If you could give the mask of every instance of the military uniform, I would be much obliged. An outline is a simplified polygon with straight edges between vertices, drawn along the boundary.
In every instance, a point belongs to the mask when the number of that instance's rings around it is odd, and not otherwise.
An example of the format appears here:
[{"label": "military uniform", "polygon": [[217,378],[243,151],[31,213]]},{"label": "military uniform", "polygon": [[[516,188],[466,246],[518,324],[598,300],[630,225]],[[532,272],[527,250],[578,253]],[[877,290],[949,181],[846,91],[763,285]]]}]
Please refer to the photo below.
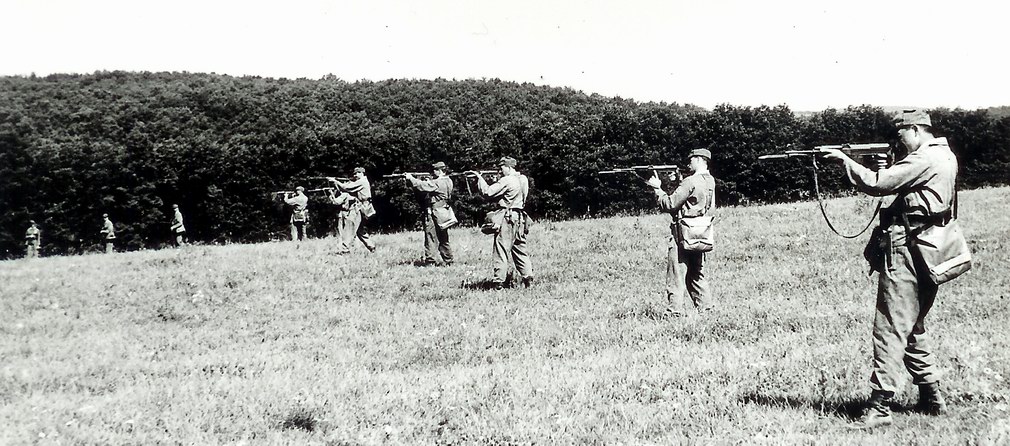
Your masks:
[{"label": "military uniform", "polygon": [[[524,209],[529,190],[528,177],[517,172],[504,176],[490,186],[481,175],[476,178],[480,192],[488,198],[497,199],[498,212],[502,212],[500,229],[494,235],[493,281],[496,288],[503,286],[513,265],[525,285],[529,286],[533,278],[532,269],[526,243],[529,230],[529,219]],[[515,167],[515,159],[503,158],[499,163]]]},{"label": "military uniform", "polygon": [[303,240],[305,237],[306,226],[308,225],[309,218],[307,206],[308,204],[308,198],[303,191],[305,189],[299,186],[296,191],[296,195],[284,199],[285,203],[292,206],[292,214],[290,220],[291,240]]},{"label": "military uniform", "polygon": [[[704,311],[712,306],[710,287],[704,271],[706,253],[687,251],[682,248],[678,222],[683,217],[698,217],[708,215],[715,209],[715,181],[707,169],[696,172],[682,180],[672,194],[668,195],[660,189],[656,189],[658,203],[661,210],[672,215],[671,232],[668,243],[666,278],[666,292],[670,313],[683,314],[687,306],[685,294],[689,296],[693,307]],[[702,151],[694,151],[691,155],[710,159],[707,149]],[[693,155],[701,152],[704,155]]]},{"label": "military uniform", "polygon": [[938,376],[932,357],[931,343],[925,329],[924,320],[934,302],[939,287],[929,280],[921,259],[910,247],[903,219],[907,218],[913,230],[929,218],[951,210],[958,163],[945,138],[934,138],[889,168],[874,172],[854,162],[845,162],[845,169],[850,181],[860,190],[872,195],[900,194],[887,209],[881,211],[881,225],[892,246],[890,265],[885,265],[879,275],[875,318],[873,326],[873,371],[871,375],[871,389],[889,394],[896,392],[904,378],[905,369],[911,375],[914,384],[923,385],[937,382]]},{"label": "military uniform", "polygon": [[347,254],[349,250],[344,243],[344,234],[353,234],[355,230],[354,224],[350,217],[352,212],[358,212],[354,206],[355,199],[345,192],[341,192],[337,194],[330,192],[329,199],[331,203],[337,207],[336,235],[340,245],[337,254]]},{"label": "military uniform", "polygon": [[[453,255],[450,243],[448,228],[442,229],[436,222],[435,213],[449,207],[448,201],[452,194],[454,185],[450,177],[444,174],[428,180],[420,180],[412,177],[406,178],[415,190],[426,193],[425,201],[426,207],[424,214],[424,262],[428,264],[435,264],[440,260],[446,264],[453,264]],[[441,163],[442,168],[446,167]]]},{"label": "military uniform", "polygon": [[171,228],[175,236],[175,246],[178,247],[184,243],[184,239],[186,234],[186,229],[184,225],[183,218],[178,206],[174,206],[174,215],[172,224]]},{"label": "military uniform", "polygon": [[114,250],[114,242],[116,238],[115,229],[113,222],[112,223],[106,214],[104,217],[103,229],[100,232],[103,236],[105,240],[105,253],[112,253]]},{"label": "military uniform", "polygon": [[342,226],[347,230],[342,230],[340,236],[341,250],[348,252],[355,235],[371,253],[377,248],[371,240],[365,224],[375,213],[372,203],[372,197],[370,184],[362,168],[355,168],[355,174],[362,174],[361,178],[345,182],[335,181],[334,183],[340,191],[349,193],[353,199],[350,210]]},{"label": "military uniform", "polygon": [[30,226],[26,231],[25,237],[26,251],[26,258],[34,258],[38,256],[41,240],[41,232],[33,221]]}]

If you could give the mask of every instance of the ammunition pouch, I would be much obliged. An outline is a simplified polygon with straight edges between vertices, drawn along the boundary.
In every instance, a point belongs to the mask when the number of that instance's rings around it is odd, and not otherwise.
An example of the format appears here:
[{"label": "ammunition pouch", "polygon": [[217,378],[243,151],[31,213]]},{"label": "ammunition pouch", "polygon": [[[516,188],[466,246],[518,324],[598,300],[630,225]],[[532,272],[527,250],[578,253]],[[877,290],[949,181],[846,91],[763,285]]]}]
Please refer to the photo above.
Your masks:
[{"label": "ammunition pouch", "polygon": [[679,236],[679,242],[680,246],[684,251],[695,252],[708,252],[712,250],[714,246],[714,217],[710,216],[699,216],[695,217],[683,217],[678,220],[676,225]]}]

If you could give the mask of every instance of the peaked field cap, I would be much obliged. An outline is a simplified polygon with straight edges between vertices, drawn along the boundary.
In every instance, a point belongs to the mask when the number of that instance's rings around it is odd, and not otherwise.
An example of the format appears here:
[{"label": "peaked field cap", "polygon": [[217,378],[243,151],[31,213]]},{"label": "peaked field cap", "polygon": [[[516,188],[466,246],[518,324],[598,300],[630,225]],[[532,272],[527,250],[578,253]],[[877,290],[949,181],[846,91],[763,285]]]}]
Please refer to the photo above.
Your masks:
[{"label": "peaked field cap", "polygon": [[103,213],[103,218],[107,218],[108,216],[108,214],[107,213]]},{"label": "peaked field cap", "polygon": [[296,191],[303,191],[306,189],[302,186],[297,186],[296,189]]},{"label": "peaked field cap", "polygon": [[360,173],[364,174],[365,173],[365,169],[364,168],[359,166],[360,167],[355,167],[353,170],[354,173]]},{"label": "peaked field cap", "polygon": [[689,154],[689,158],[697,156],[702,157],[710,161],[711,159],[711,152],[707,149],[702,148],[700,149],[696,149],[692,150]]},{"label": "peaked field cap", "polygon": [[432,168],[435,169],[447,169],[447,167],[445,163],[441,161],[440,161],[432,164]]},{"label": "peaked field cap", "polygon": [[893,120],[894,124],[897,126],[917,125],[932,126],[930,115],[921,110],[914,109],[910,110],[904,110],[896,114]]},{"label": "peaked field cap", "polygon": [[501,166],[516,167],[517,163],[517,161],[513,158],[505,156],[507,157],[501,157],[498,163],[498,166]]}]

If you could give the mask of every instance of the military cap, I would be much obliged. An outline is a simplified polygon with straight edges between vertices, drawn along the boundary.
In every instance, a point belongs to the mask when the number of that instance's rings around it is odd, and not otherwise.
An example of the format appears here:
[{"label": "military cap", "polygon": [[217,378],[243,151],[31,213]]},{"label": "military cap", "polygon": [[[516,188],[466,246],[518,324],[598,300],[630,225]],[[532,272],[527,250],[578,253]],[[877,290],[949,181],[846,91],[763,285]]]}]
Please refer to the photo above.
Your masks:
[{"label": "military cap", "polygon": [[689,158],[697,156],[702,157],[710,161],[711,159],[711,153],[708,149],[700,148],[692,150],[689,154]]},{"label": "military cap", "polygon": [[353,169],[353,173],[357,174],[358,173],[364,174],[365,173],[365,169],[364,168],[359,166],[360,167],[356,167]]},{"label": "military cap", "polygon": [[108,218],[108,214],[107,213],[103,213],[103,218]]},{"label": "military cap", "polygon": [[444,170],[448,168],[447,167],[445,163],[441,161],[434,163],[432,165],[433,170],[434,169],[440,169]]},{"label": "military cap", "polygon": [[297,186],[296,189],[296,191],[303,191],[306,189],[302,186]]},{"label": "military cap", "polygon": [[893,120],[895,125],[898,127],[913,125],[917,125],[932,126],[930,117],[925,111],[913,109],[911,110],[904,110],[896,115]]},{"label": "military cap", "polygon": [[30,225],[36,225],[36,222],[33,220],[28,221],[30,222]]},{"label": "military cap", "polygon": [[513,158],[505,156],[507,157],[501,157],[498,163],[498,166],[501,166],[516,167],[517,163],[517,161]]}]

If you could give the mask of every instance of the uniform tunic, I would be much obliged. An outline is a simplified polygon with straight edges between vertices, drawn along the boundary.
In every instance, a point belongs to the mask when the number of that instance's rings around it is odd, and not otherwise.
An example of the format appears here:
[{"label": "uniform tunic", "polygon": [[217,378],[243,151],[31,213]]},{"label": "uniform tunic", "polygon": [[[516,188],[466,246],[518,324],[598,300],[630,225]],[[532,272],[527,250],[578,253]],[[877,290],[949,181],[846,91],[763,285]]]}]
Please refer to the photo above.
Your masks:
[{"label": "uniform tunic", "polygon": [[527,216],[524,209],[529,190],[528,178],[524,175],[516,173],[501,177],[495,184],[488,185],[482,176],[478,176],[477,184],[482,194],[489,198],[497,199],[497,205],[505,215],[499,231],[494,236],[494,253],[493,282],[501,284],[505,282],[513,264],[522,279],[532,279],[532,269],[526,245],[526,239],[529,230]]},{"label": "uniform tunic", "polygon": [[183,239],[185,235],[186,231],[183,220],[183,217],[180,210],[177,207],[174,211],[174,215],[172,225],[172,229],[175,235],[175,240],[176,246],[182,245],[184,241]]},{"label": "uniform tunic", "polygon": [[889,394],[899,391],[906,369],[916,385],[935,383],[939,379],[932,355],[931,343],[924,326],[924,320],[935,300],[938,287],[930,281],[921,257],[910,247],[901,213],[906,215],[913,229],[923,218],[941,214],[951,209],[954,197],[958,163],[945,138],[934,138],[924,144],[891,167],[875,172],[851,160],[846,160],[844,166],[849,179],[860,191],[877,196],[897,194],[889,207],[881,212],[882,226],[891,242],[891,261],[879,274],[875,317],[873,327],[873,371],[871,375],[871,389]]},{"label": "uniform tunic", "polygon": [[109,218],[104,219],[103,229],[99,232],[104,235],[105,241],[105,249],[106,253],[112,253],[114,249],[114,241],[116,238],[114,225]]},{"label": "uniform tunic", "polygon": [[436,223],[434,216],[434,209],[449,207],[448,201],[453,192],[453,183],[450,177],[443,175],[438,177],[426,180],[421,180],[414,178],[408,178],[413,188],[418,191],[426,193],[425,199],[427,207],[424,214],[424,259],[425,263],[433,263],[440,259],[447,264],[452,264],[453,256],[448,229],[442,229]]},{"label": "uniform tunic", "polygon": [[707,170],[696,172],[683,179],[671,195],[667,195],[661,190],[657,188],[657,198],[660,209],[671,214],[673,219],[671,223],[671,235],[668,242],[666,281],[666,291],[669,309],[682,314],[687,306],[686,294],[690,297],[693,307],[702,310],[709,309],[712,305],[710,287],[704,272],[705,252],[684,251],[680,245],[680,235],[678,229],[678,222],[681,217],[696,217],[708,215],[715,207],[715,184],[714,179]]},{"label": "uniform tunic", "polygon": [[290,220],[291,228],[290,227],[292,240],[304,240],[306,227],[309,219],[307,209],[308,201],[308,197],[302,193],[299,193],[294,196],[289,198],[285,198],[284,202],[292,207],[292,215]]},{"label": "uniform tunic", "polygon": [[333,182],[339,190],[349,193],[353,199],[352,210],[347,215],[341,226],[342,228],[340,235],[341,246],[340,250],[344,252],[348,251],[353,242],[355,235],[369,251],[375,251],[375,244],[371,240],[364,222],[375,213],[372,203],[372,196],[370,184],[366,176],[360,179],[344,182]]},{"label": "uniform tunic", "polygon": [[26,258],[34,258],[38,256],[41,238],[41,232],[34,224],[27,229],[25,236],[26,250]]}]

